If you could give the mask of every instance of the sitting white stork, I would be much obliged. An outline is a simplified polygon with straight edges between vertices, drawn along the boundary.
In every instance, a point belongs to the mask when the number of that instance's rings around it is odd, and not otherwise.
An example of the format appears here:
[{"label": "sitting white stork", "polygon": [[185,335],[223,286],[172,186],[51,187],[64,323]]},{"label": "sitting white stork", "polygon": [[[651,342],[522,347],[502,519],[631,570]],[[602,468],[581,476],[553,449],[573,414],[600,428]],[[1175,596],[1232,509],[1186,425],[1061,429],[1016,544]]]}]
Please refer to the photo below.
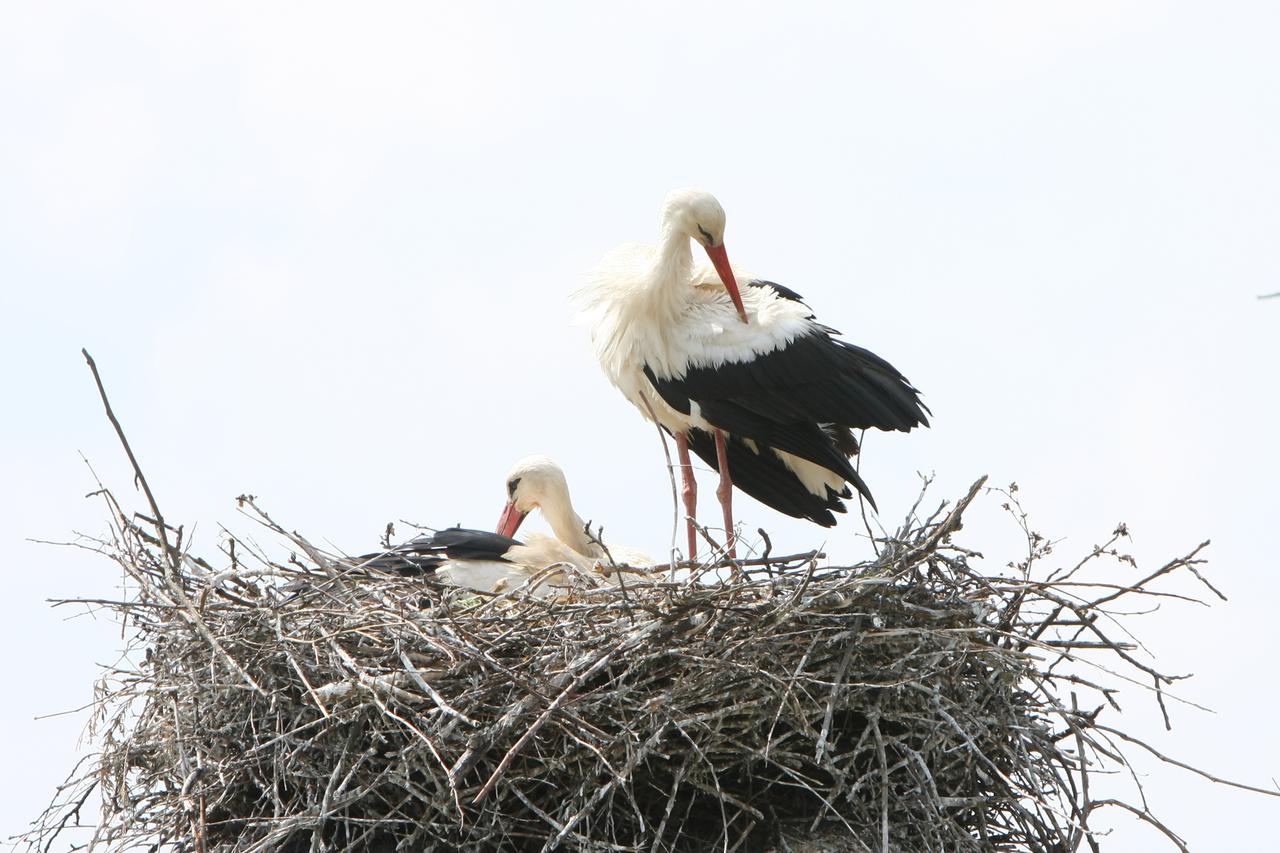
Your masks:
[{"label": "sitting white stork", "polygon": [[[725,212],[712,195],[697,188],[671,191],[664,204],[658,246],[626,244],[604,258],[574,298],[590,323],[595,351],[607,376],[640,411],[675,437],[682,480],[691,560],[696,556],[696,490],[689,449],[720,471],[719,497],[731,556],[734,533],[731,499],[733,485],[780,512],[831,527],[854,486],[875,508],[870,492],[849,461],[859,448],[851,430],[873,428],[905,432],[928,423],[918,392],[889,362],[862,348],[838,339],[838,332],[818,322],[797,293],[780,285],[736,273],[724,249]],[[703,246],[713,265],[694,265],[691,240]]]},{"label": "sitting white stork", "polygon": [[[383,554],[361,558],[361,566],[408,575],[432,574],[450,584],[488,592],[508,589],[536,578],[532,593],[539,597],[551,595],[570,581],[567,570],[589,577],[600,577],[607,583],[617,578],[608,557],[618,564],[644,570],[654,564],[651,558],[636,549],[621,546],[606,553],[601,543],[587,534],[587,525],[573,508],[564,472],[547,456],[529,456],[516,463],[506,477],[507,501],[495,533],[463,528],[451,528],[414,539]],[[521,542],[512,538],[527,515],[535,509],[540,509],[556,537],[530,534]]]}]

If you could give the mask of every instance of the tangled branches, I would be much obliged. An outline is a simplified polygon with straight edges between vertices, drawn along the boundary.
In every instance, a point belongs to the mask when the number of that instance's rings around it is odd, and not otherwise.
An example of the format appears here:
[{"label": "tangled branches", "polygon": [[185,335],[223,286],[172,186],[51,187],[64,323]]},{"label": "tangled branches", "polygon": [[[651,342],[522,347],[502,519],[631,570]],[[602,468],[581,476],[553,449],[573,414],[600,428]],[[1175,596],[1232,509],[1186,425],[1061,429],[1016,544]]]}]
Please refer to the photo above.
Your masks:
[{"label": "tangled branches", "polygon": [[102,815],[89,825],[88,849],[197,851],[540,850],[1072,851],[1100,849],[1090,821],[1101,808],[1128,809],[1181,849],[1186,847],[1146,806],[1095,794],[1092,776],[1126,768],[1125,749],[1143,749],[1177,765],[1113,724],[1120,689],[1148,690],[1163,710],[1173,677],[1146,663],[1129,624],[1146,605],[1185,597],[1161,588],[1169,577],[1187,572],[1217,594],[1199,572],[1203,546],[1144,575],[1118,548],[1124,528],[1075,563],[1050,569],[1052,544],[1031,530],[1011,488],[1005,504],[1026,532],[1027,553],[996,572],[953,539],[983,480],[955,504],[921,519],[916,506],[871,563],[822,567],[816,554],[741,562],[729,570],[630,575],[615,588],[582,583],[557,597],[534,596],[524,587],[491,595],[371,570],[367,563],[326,553],[275,523],[247,496],[241,504],[294,553],[281,561],[228,534],[215,565],[190,554],[180,530],[167,525],[135,462],[151,511],[129,514],[103,489],[112,519],[111,536],[92,545],[120,564],[130,582],[122,600],[82,602],[116,611],[128,629],[130,661],[103,674],[93,719],[99,751],[85,760],[23,840],[43,851],[82,821],[81,811],[96,791]]},{"label": "tangled branches", "polygon": [[1077,564],[1035,580],[1049,544],[1028,530],[1028,557],[999,576],[977,571],[973,553],[950,542],[981,481],[954,508],[908,524],[884,541],[877,561],[852,567],[819,567],[816,557],[744,567],[726,579],[653,577],[618,588],[582,588],[548,600],[517,589],[494,596],[366,570],[359,562],[323,553],[244,502],[296,555],[276,563],[234,538],[226,540],[223,569],[178,550],[179,534],[149,516],[129,516],[113,502],[114,536],[100,546],[125,569],[136,591],[130,599],[105,603],[132,627],[134,667],[107,673],[98,703],[100,751],[27,839],[47,848],[94,785],[103,808],[91,845],[111,850],[154,845],[177,850],[573,849],[600,850],[802,849],[1067,851],[1092,847],[1090,813],[1110,805],[1131,809],[1182,845],[1146,808],[1091,797],[1090,772],[1125,765],[1122,748],[1139,742],[1101,719],[1124,684],[1148,683],[1160,702],[1173,679],[1145,664],[1108,612],[1132,600],[1166,596],[1152,585],[1176,572],[1198,572],[1200,548],[1127,586],[1084,577],[1104,557],[1126,560],[1109,541]]}]

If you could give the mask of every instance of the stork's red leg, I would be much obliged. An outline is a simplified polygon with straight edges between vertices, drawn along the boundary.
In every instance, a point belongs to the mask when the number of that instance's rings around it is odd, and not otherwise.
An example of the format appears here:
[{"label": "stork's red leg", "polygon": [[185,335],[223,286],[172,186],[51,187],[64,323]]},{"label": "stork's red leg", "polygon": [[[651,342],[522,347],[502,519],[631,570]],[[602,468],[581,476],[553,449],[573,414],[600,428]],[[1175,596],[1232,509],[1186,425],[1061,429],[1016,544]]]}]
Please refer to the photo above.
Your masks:
[{"label": "stork's red leg", "polygon": [[687,523],[688,543],[689,548],[687,558],[691,561],[695,561],[697,553],[697,532],[695,527],[696,511],[696,499],[697,489],[690,457],[688,439],[686,434],[678,432],[675,436],[678,456],[678,461],[682,474],[682,495]]},{"label": "stork's red leg", "polygon": [[716,494],[722,506],[728,555],[731,558],[736,558],[735,530],[732,512],[732,482],[728,465],[726,441],[723,433],[718,428],[715,432],[715,442],[720,479]]}]

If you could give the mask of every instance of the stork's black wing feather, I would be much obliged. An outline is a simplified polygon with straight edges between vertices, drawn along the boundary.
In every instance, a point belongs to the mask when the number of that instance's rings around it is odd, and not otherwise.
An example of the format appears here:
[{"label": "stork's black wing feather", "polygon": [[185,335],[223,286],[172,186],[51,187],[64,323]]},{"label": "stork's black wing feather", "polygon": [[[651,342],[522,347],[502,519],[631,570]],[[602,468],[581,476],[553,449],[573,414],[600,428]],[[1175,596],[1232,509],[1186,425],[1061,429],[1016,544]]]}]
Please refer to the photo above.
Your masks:
[{"label": "stork's black wing feather", "polygon": [[747,281],[748,287],[769,288],[780,297],[787,300],[798,302],[804,304],[803,297],[795,291],[772,281],[762,280],[758,280]]},{"label": "stork's black wing feather", "polygon": [[[852,480],[856,474],[847,459],[821,425],[801,419],[785,419],[776,412],[765,412],[742,405],[738,399],[698,399],[701,416],[737,437],[753,440],[760,445],[775,448],[814,462],[839,474],[847,480]],[[658,379],[647,365],[644,372],[659,394],[667,404],[686,414],[691,412],[690,399],[680,394],[672,384]]]},{"label": "stork's black wing feather", "polygon": [[478,559],[503,560],[507,551],[516,546],[521,544],[518,540],[492,532],[458,527],[438,531],[430,536],[412,540],[408,545],[420,542],[436,551],[442,551],[449,559]]},{"label": "stork's black wing feather", "polygon": [[[648,364],[643,371],[660,397],[672,408],[689,416],[696,407],[702,419],[726,432],[729,469],[734,484],[760,501],[785,513],[831,527],[835,522],[832,512],[845,511],[839,498],[852,496],[848,488],[822,496],[812,494],[771,448],[815,463],[843,478],[875,506],[867,487],[848,460],[858,449],[851,430],[872,428],[904,432],[928,424],[928,408],[919,400],[919,393],[895,367],[870,351],[834,337],[838,331],[817,324],[779,349],[712,366],[688,368],[681,377],[659,377]],[[689,431],[690,448],[714,468],[717,464],[713,436],[696,428]],[[771,281],[752,281],[751,287],[771,289],[778,298],[804,304],[799,294]],[[742,440],[749,439],[759,447],[759,454]]]},{"label": "stork's black wing feather", "polygon": [[[835,338],[820,326],[780,348],[739,362],[726,362],[715,366],[689,368],[681,378],[658,378],[649,370],[645,371],[664,398],[674,397],[697,402],[704,412],[708,403],[726,401],[779,422],[804,421],[835,424],[851,428],[908,431],[917,426],[927,426],[927,409],[919,399],[919,393],[894,366],[868,350]],[[722,423],[721,428],[733,430],[732,424]]]},{"label": "stork's black wing feather", "polygon": [[659,378],[647,364],[643,372],[664,401],[678,411],[689,415],[695,402],[703,418],[727,432],[814,462],[855,483],[856,474],[828,431],[873,428],[907,431],[918,425],[927,425],[925,410],[917,392],[896,369],[869,351],[831,337],[827,332],[817,328],[786,346],[744,362],[728,362],[712,368],[691,368],[680,378]]},{"label": "stork's black wing feather", "polygon": [[426,536],[418,537],[391,550],[358,558],[360,565],[377,570],[408,576],[416,576],[431,573],[447,560],[472,559],[506,561],[505,554],[513,547],[520,544],[517,540],[487,531],[457,527],[441,530]]}]

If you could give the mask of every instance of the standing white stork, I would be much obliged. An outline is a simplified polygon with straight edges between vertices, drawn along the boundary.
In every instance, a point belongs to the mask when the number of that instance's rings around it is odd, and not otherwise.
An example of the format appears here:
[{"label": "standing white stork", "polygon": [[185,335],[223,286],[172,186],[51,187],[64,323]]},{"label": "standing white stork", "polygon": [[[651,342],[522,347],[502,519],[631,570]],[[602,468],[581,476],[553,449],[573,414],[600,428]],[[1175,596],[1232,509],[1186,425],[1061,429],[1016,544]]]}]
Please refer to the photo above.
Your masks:
[{"label": "standing white stork", "polygon": [[[698,189],[677,189],[664,200],[658,246],[627,244],[606,256],[574,299],[591,324],[594,349],[607,376],[639,410],[675,437],[683,481],[682,493],[688,525],[689,559],[696,557],[696,490],[689,449],[720,471],[719,496],[731,556],[734,534],[731,501],[732,485],[781,512],[831,527],[854,486],[875,508],[870,492],[848,460],[859,450],[851,430],[871,428],[905,431],[928,423],[918,391],[888,362],[865,349],[835,338],[837,331],[818,322],[797,293],[780,285],[734,272],[724,246],[725,213],[713,195]],[[691,240],[704,247],[712,265],[694,264]]]}]

